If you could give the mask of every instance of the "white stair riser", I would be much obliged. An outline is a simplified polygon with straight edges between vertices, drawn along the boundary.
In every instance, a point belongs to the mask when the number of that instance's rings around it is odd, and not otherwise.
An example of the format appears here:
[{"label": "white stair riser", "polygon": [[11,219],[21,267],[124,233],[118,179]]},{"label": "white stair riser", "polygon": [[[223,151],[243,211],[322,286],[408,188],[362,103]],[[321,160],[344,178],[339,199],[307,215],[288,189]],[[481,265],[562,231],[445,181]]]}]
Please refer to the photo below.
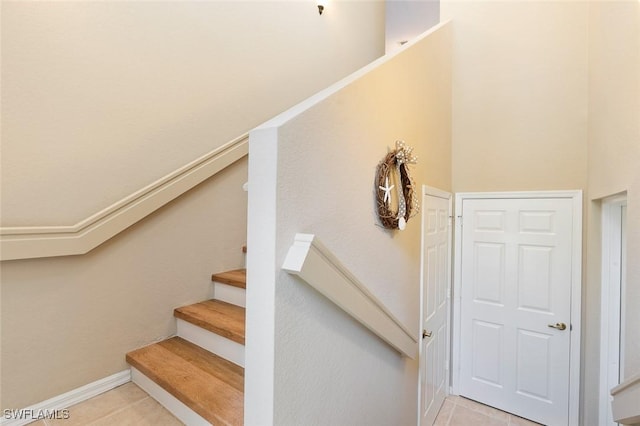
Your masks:
[{"label": "white stair riser", "polygon": [[240,366],[244,368],[244,356],[245,346],[197,326],[181,319],[177,319],[177,335],[188,341],[197,345],[204,349]]},{"label": "white stair riser", "polygon": [[246,307],[246,290],[244,289],[222,283],[214,282],[214,298],[218,300],[233,304],[242,307]]},{"label": "white stair riser", "polygon": [[146,392],[163,406],[182,422],[190,426],[210,426],[211,424],[198,414],[161,387],[141,372],[134,367],[131,367],[131,377],[132,381]]}]

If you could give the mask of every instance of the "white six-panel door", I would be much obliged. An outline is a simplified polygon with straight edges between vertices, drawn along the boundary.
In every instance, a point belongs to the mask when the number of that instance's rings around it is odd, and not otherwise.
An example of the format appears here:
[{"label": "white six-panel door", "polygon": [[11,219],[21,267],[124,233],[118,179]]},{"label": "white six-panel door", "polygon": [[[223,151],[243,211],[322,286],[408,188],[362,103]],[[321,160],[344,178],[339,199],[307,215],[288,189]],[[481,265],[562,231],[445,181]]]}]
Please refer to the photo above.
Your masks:
[{"label": "white six-panel door", "polygon": [[448,316],[449,311],[451,235],[450,230],[450,210],[451,206],[450,195],[436,190],[430,190],[435,195],[425,194],[423,205],[422,298],[422,335],[420,355],[420,425],[429,426],[433,424],[448,392],[448,347],[449,343]]},{"label": "white six-panel door", "polygon": [[566,198],[532,199],[464,199],[462,209],[460,323],[459,362],[459,394],[546,425],[567,425],[569,421],[570,358],[571,324],[573,201]]}]

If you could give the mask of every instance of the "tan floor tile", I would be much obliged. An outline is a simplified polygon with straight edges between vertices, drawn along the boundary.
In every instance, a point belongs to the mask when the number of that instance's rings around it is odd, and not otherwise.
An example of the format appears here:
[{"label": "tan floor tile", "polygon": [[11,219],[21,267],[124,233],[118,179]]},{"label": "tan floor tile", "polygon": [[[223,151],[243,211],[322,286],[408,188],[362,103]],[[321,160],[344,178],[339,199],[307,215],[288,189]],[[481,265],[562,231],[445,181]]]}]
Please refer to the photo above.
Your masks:
[{"label": "tan floor tile", "polygon": [[438,414],[434,423],[434,426],[446,426],[448,423],[451,414],[455,405],[455,403],[446,398]]},{"label": "tan floor tile", "polygon": [[446,400],[448,400],[454,403],[457,403],[457,400],[461,397],[457,395],[448,395],[447,397],[446,395]]},{"label": "tan floor tile", "polygon": [[473,426],[486,425],[537,426],[542,426],[541,424],[516,416],[458,395],[448,395],[436,419],[434,426],[463,425],[468,422],[474,422]]},{"label": "tan floor tile", "polygon": [[510,423],[508,424],[515,426],[538,426],[541,424],[519,417],[514,415],[510,415]]},{"label": "tan floor tile", "polygon": [[458,404],[479,412],[493,418],[496,418],[504,422],[508,422],[510,415],[507,413],[490,406],[471,400],[460,396],[456,403]]},{"label": "tan floor tile", "polygon": [[467,426],[471,425],[476,426],[503,426],[508,425],[508,422],[495,418],[490,417],[477,411],[468,408],[461,405],[456,405],[453,410],[449,423],[450,426]]},{"label": "tan floor tile", "polygon": [[145,398],[149,398],[147,394],[134,384],[130,382],[88,400],[75,405],[69,408],[69,419],[61,420],[52,420],[47,423],[52,426],[74,426],[79,425],[83,426],[91,422],[111,414]]},{"label": "tan floor tile", "polygon": [[29,426],[46,426],[46,422],[45,424],[44,420],[38,420],[30,423],[26,425]]},{"label": "tan floor tile", "polygon": [[111,426],[115,425],[122,426],[179,426],[183,424],[168,411],[153,399],[149,397],[113,414],[90,423],[91,426]]}]

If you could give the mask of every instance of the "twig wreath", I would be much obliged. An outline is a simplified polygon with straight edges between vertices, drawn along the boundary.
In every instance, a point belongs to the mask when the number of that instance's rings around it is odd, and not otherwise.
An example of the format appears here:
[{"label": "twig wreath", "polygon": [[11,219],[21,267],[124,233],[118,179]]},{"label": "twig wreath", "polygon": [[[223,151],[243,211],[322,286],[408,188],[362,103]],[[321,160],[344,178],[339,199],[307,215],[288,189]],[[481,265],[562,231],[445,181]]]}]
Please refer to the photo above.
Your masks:
[{"label": "twig wreath", "polygon": [[[418,212],[419,206],[414,193],[414,184],[409,172],[408,164],[416,164],[417,158],[412,155],[413,148],[408,146],[402,141],[396,141],[396,148],[388,153],[377,166],[375,183],[378,218],[384,228],[404,230],[408,220]],[[397,191],[397,211],[392,208],[392,190],[397,184]],[[395,182],[396,184],[389,184]]]}]

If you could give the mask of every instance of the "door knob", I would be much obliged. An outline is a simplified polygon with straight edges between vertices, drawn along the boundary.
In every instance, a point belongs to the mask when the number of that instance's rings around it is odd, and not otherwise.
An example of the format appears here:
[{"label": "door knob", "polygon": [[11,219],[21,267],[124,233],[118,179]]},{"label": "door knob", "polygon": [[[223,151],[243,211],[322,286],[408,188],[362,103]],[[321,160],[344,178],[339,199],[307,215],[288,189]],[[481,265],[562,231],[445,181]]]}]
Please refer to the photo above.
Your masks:
[{"label": "door knob", "polygon": [[553,328],[555,328],[559,330],[565,330],[567,327],[565,323],[557,323],[555,324],[549,324],[548,327]]},{"label": "door knob", "polygon": [[432,332],[431,331],[427,332],[426,330],[423,330],[422,336],[423,338],[427,337],[431,337],[432,336]]}]

